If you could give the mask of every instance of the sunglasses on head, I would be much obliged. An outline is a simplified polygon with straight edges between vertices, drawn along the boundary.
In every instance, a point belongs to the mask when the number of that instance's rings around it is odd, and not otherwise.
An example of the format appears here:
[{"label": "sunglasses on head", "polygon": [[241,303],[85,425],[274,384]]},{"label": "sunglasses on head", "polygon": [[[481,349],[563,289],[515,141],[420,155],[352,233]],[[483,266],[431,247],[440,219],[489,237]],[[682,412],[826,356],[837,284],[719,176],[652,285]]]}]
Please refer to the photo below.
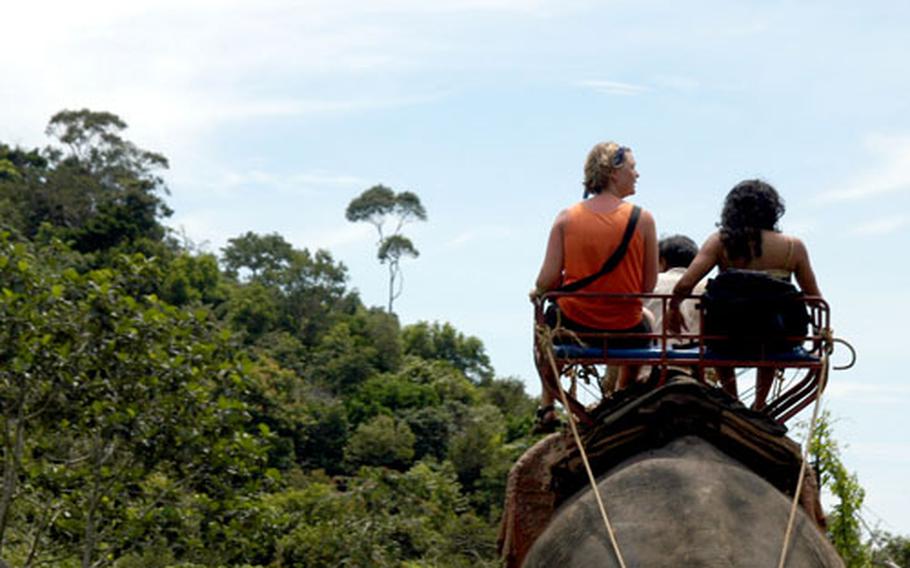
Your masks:
[{"label": "sunglasses on head", "polygon": [[620,146],[614,154],[611,159],[611,165],[614,169],[620,166],[624,163],[625,153],[630,149],[624,146]]}]

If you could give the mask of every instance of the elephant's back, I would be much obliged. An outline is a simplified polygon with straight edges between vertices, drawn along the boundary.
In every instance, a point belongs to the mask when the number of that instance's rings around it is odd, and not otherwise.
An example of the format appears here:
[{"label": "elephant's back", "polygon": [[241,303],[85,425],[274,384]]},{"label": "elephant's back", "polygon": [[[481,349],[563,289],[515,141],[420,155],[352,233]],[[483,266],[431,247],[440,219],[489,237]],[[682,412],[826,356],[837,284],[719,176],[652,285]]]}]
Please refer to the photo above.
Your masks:
[{"label": "elephant's back", "polygon": [[[701,566],[770,567],[777,566],[792,502],[769,483],[701,438],[686,435],[658,449],[643,453],[613,468],[598,479],[598,486],[616,535],[620,550],[628,567]],[[592,490],[587,488],[562,505],[546,529],[536,541],[525,560],[524,567],[559,567],[618,566]],[[786,567],[825,567],[842,566],[841,560],[814,523],[798,508]]]}]

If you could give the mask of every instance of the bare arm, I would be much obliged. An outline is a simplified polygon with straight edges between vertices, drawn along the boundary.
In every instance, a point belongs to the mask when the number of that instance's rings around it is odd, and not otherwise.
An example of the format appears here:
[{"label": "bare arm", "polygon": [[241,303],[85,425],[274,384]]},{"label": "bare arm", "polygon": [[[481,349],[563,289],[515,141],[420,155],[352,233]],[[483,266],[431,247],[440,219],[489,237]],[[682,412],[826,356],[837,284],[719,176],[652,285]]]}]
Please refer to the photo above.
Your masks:
[{"label": "bare arm", "polygon": [[817,284],[815,275],[810,262],[807,248],[801,240],[794,238],[794,250],[796,258],[796,264],[794,270],[797,282],[800,288],[804,294],[812,296],[821,296],[820,290]]},{"label": "bare arm", "polygon": [[718,234],[714,233],[707,239],[690,265],[674,287],[668,309],[666,326],[669,331],[676,333],[688,328],[680,310],[680,304],[683,298],[691,294],[692,290],[717,263],[721,257],[721,250],[722,244]]},{"label": "bare arm", "polygon": [[655,221],[650,212],[646,211],[642,211],[640,229],[644,238],[643,288],[642,292],[647,293],[652,292],[656,286],[659,269],[659,255]]},{"label": "bare arm", "polygon": [[563,226],[566,216],[566,211],[562,211],[557,217],[551,229],[546,249],[545,256],[536,281],[536,292],[540,294],[558,287],[562,280],[563,264]]},{"label": "bare arm", "polygon": [[717,265],[721,255],[721,247],[723,246],[718,233],[713,233],[704,243],[695,258],[675,286],[673,290],[673,299],[670,306],[678,305],[682,298],[690,294],[696,285]]}]

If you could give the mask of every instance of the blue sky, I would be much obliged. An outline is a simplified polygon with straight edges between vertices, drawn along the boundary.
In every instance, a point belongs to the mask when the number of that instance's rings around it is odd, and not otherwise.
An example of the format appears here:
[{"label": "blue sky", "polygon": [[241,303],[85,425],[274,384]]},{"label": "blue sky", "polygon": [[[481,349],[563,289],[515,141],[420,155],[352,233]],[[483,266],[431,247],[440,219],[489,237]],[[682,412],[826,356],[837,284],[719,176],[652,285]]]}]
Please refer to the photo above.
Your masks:
[{"label": "blue sky", "polygon": [[43,146],[45,122],[57,109],[86,107],[116,112],[130,124],[129,138],[170,158],[172,224],[205,249],[217,252],[228,239],[246,231],[279,232],[299,248],[326,248],[348,266],[352,283],[368,304],[385,304],[385,270],[375,262],[371,227],[346,223],[343,209],[352,198],[376,182],[421,195],[429,220],[406,228],[422,255],[404,264],[405,289],[395,308],[404,322],[444,320],[484,340],[499,376],[520,376],[533,394],[539,391],[530,353],[530,306],[525,296],[539,268],[548,229],[558,210],[580,198],[583,159],[593,143],[610,138],[633,147],[641,175],[634,200],[654,213],[660,234],[685,233],[701,242],[713,229],[723,196],[739,179],[760,176],[776,186],[788,202],[782,228],[806,240],[823,292],[832,305],[834,330],[859,348],[857,367],[834,375],[824,403],[840,420],[835,427],[847,464],[867,490],[866,520],[892,532],[910,534],[910,495],[902,484],[910,465],[910,385],[904,381],[901,333],[910,316],[910,273],[904,261],[910,229],[910,32],[910,5],[903,2],[692,1],[688,2],[552,0],[356,1],[86,1],[75,3],[35,1],[4,8],[5,31],[0,40],[0,141]]}]

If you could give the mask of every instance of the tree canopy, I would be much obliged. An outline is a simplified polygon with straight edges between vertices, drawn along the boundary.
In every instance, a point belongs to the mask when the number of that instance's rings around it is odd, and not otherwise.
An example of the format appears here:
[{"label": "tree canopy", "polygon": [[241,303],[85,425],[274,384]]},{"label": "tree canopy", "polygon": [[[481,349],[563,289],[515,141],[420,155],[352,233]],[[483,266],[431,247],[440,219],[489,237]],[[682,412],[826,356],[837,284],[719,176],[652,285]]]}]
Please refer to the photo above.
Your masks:
[{"label": "tree canopy", "polygon": [[[528,444],[534,401],[508,380],[496,379],[480,339],[463,335],[447,323],[422,323],[402,329],[391,309],[366,306],[349,286],[347,269],[327,251],[296,247],[279,234],[244,233],[230,240],[219,255],[192,250],[164,228],[166,186],[159,173],[168,166],[165,157],[139,148],[126,138],[126,123],[111,113],[82,110],[57,113],[46,129],[54,144],[38,150],[0,144],[0,394],[0,565],[85,567],[250,566],[496,566],[496,528],[506,468]],[[408,221],[427,218],[416,194],[393,194],[391,206],[354,208],[355,214],[387,224],[379,257],[390,265],[418,251],[398,230]],[[367,202],[389,194],[380,189],[367,196]]]},{"label": "tree canopy", "polygon": [[53,115],[45,132],[59,143],[42,149],[26,150],[0,145],[0,192],[0,202],[15,213],[8,218],[7,227],[33,239],[42,232],[56,236],[81,252],[104,251],[122,245],[132,246],[144,239],[159,241],[166,235],[161,220],[172,213],[161,197],[169,192],[158,172],[168,167],[167,160],[159,154],[139,148],[122,136],[127,124],[113,113],[85,110],[65,110]]},{"label": "tree canopy", "polygon": [[[411,192],[396,193],[391,189],[381,184],[369,188],[349,203],[345,214],[348,221],[355,222],[367,222],[373,225],[377,231],[379,239],[377,243],[377,257],[381,264],[388,266],[388,312],[392,313],[394,300],[400,296],[403,290],[403,277],[400,264],[402,257],[418,258],[419,252],[410,239],[400,233],[406,223],[415,220],[426,221],[426,212],[417,195]],[[386,232],[386,222],[392,223],[394,227],[391,232]]]}]

